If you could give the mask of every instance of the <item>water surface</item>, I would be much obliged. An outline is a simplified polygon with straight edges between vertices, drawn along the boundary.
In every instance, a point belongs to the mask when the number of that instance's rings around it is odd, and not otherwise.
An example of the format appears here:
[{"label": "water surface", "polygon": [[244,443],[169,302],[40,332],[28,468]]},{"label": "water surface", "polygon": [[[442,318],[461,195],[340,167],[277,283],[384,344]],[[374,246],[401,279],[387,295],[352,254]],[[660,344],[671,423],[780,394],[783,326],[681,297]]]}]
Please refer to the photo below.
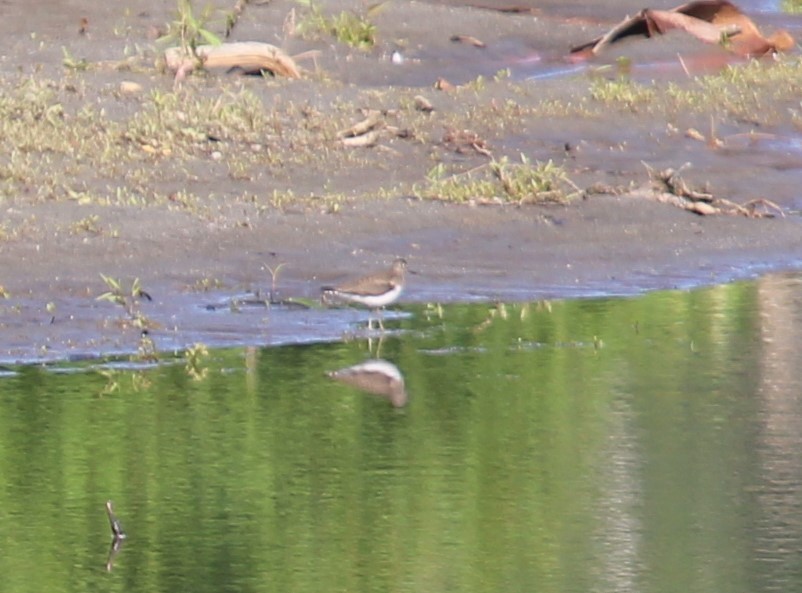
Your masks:
[{"label": "water surface", "polygon": [[[655,293],[640,298],[417,307],[382,341],[215,351],[204,363],[206,377],[194,380],[181,363],[132,370],[89,368],[76,373],[28,366],[0,380],[0,531],[2,592],[91,591],[415,592],[426,591],[695,592],[802,591],[802,400],[802,371],[798,361],[802,323],[802,282],[789,275],[698,290]],[[325,373],[379,358],[402,374],[405,397],[394,402],[327,377]],[[111,498],[129,537],[107,571],[110,531],[103,507]]]}]

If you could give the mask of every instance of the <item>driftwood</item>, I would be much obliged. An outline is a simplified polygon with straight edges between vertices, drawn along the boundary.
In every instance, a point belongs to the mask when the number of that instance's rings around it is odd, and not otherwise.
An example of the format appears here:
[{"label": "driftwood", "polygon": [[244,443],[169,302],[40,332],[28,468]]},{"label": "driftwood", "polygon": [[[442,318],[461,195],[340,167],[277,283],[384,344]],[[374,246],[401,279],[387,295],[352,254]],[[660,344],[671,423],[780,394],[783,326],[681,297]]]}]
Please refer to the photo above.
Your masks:
[{"label": "driftwood", "polygon": [[301,74],[293,59],[280,49],[270,44],[261,42],[236,42],[217,45],[206,45],[198,46],[195,51],[196,55],[188,55],[184,49],[179,47],[168,48],[165,52],[166,67],[174,72],[177,80],[181,80],[195,68],[235,70],[247,74],[257,74],[263,72],[270,72],[275,75],[299,79]]},{"label": "driftwood", "polygon": [[379,139],[379,132],[376,130],[371,130],[361,135],[342,137],[340,140],[343,146],[351,148],[368,147],[375,146]]},{"label": "driftwood", "polygon": [[370,147],[375,145],[379,138],[379,130],[384,124],[382,113],[377,110],[369,110],[364,119],[358,122],[347,129],[338,132],[337,136],[340,140],[343,146],[354,148],[359,147]]},{"label": "driftwood", "polygon": [[377,110],[369,110],[364,119],[358,122],[347,129],[341,131],[337,134],[339,138],[343,138],[356,137],[364,135],[376,128],[382,123],[382,113]]},{"label": "driftwood", "polygon": [[741,205],[726,199],[717,197],[710,193],[690,188],[680,176],[678,171],[670,168],[662,171],[657,171],[646,165],[651,178],[651,187],[630,194],[636,197],[646,197],[662,203],[666,203],[693,213],[703,216],[723,214],[745,216],[751,218],[772,218],[777,214],[784,216],[782,208],[769,200],[761,198],[753,200]]}]

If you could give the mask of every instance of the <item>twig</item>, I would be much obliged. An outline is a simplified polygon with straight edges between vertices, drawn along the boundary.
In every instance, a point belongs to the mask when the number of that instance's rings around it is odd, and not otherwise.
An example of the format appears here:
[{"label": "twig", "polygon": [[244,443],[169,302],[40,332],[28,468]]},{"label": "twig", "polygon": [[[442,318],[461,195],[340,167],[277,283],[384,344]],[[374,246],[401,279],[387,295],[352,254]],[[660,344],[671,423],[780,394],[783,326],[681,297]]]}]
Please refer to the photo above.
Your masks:
[{"label": "twig", "polygon": [[115,515],[113,511],[112,505],[112,501],[108,500],[106,503],[106,509],[112,533],[115,540],[125,539],[127,536],[123,529],[121,524]]},{"label": "twig", "polygon": [[228,38],[232,33],[234,28],[238,22],[249,0],[236,0],[231,12],[226,15],[226,22],[225,37]]},{"label": "twig", "polygon": [[681,54],[677,52],[677,57],[684,72],[688,78],[692,78],[691,74]]}]

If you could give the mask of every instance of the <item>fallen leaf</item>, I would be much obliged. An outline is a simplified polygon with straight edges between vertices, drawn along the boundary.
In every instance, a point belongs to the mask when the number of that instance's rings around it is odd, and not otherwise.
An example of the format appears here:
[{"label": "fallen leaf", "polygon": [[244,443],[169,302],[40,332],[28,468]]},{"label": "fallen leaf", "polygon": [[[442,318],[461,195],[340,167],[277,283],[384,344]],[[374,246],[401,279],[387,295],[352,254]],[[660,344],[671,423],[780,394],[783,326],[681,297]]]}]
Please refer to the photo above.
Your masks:
[{"label": "fallen leaf", "polygon": [[455,90],[455,85],[443,78],[438,78],[434,86],[435,89],[440,90],[447,92]]},{"label": "fallen leaf", "polygon": [[450,39],[450,41],[460,43],[464,43],[479,48],[485,48],[486,44],[477,38],[472,36],[464,35],[453,35]]},{"label": "fallen leaf", "polygon": [[442,140],[443,144],[460,154],[467,154],[471,152],[475,152],[490,157],[492,153],[486,141],[473,131],[469,130],[456,130],[447,128]]},{"label": "fallen leaf", "polygon": [[706,140],[705,136],[700,132],[694,128],[690,128],[685,132],[685,136],[691,139],[703,142],[707,141]]},{"label": "fallen leaf", "polygon": [[740,11],[738,7],[726,0],[700,0],[681,5],[667,11],[662,10],[644,9],[634,16],[626,18],[604,35],[591,41],[572,48],[570,52],[573,59],[585,59],[599,54],[609,46],[627,37],[640,36],[648,38],[676,29],[682,30],[702,41],[709,43],[719,43],[735,54],[746,57],[758,57],[766,54],[789,50],[794,46],[795,42],[792,36],[784,30],[777,31],[767,38],[763,36],[752,20]]}]

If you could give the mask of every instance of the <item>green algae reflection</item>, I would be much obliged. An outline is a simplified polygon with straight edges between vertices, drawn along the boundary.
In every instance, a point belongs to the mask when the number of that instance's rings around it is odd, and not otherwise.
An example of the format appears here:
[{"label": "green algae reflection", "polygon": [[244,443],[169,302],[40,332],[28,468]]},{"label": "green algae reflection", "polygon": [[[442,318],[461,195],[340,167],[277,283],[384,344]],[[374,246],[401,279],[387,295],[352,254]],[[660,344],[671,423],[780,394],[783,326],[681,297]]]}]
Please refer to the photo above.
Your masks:
[{"label": "green algae reflection", "polygon": [[[618,591],[625,590],[742,591],[746,584],[773,578],[755,568],[750,530],[764,511],[753,490],[761,481],[759,406],[764,387],[759,369],[766,359],[766,303],[789,288],[743,283],[697,291],[658,293],[639,298],[525,304],[418,307],[400,324],[407,332],[383,340],[380,355],[402,372],[408,397],[401,407],[328,378],[326,372],[357,364],[377,354],[366,342],[210,352],[202,378],[190,378],[182,364],[132,371],[59,373],[30,367],[0,381],[0,543],[4,591],[300,591]],[[111,498],[129,536],[110,573],[105,567],[111,535],[103,506]],[[791,304],[783,309],[791,324],[800,314]]]}]

